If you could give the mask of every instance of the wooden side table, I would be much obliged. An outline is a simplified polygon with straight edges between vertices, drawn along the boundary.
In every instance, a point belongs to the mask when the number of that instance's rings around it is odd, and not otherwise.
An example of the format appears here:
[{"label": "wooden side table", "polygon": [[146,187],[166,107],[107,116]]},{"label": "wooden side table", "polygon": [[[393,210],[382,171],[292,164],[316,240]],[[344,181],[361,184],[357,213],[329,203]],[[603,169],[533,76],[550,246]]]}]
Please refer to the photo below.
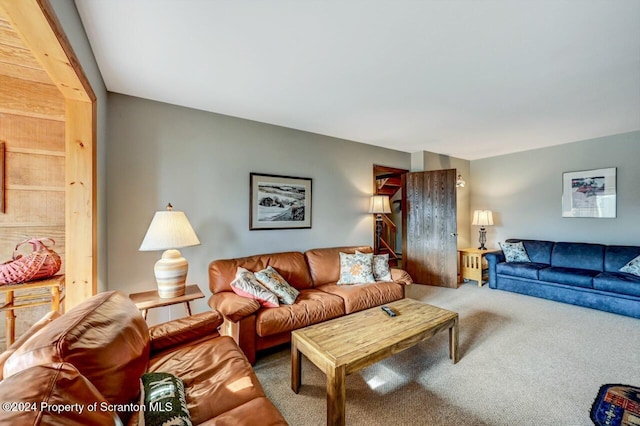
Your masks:
[{"label": "wooden side table", "polygon": [[489,253],[497,252],[497,249],[493,249],[481,250],[477,248],[467,248],[463,249],[458,249],[460,262],[460,272],[461,281],[466,280],[464,279],[477,281],[479,287],[482,287],[488,268],[484,256]]},{"label": "wooden side table", "polygon": [[[0,286],[0,292],[5,292],[5,303],[0,307],[0,311],[6,311],[6,324],[5,328],[6,340],[6,347],[9,347],[15,340],[15,315],[14,310],[33,307],[51,303],[51,311],[59,311],[61,301],[64,299],[64,291],[65,275],[56,275],[50,278],[18,284],[8,284]],[[21,295],[14,295],[14,291],[27,290],[34,290],[42,289],[29,294]]]},{"label": "wooden side table", "polygon": [[191,301],[205,297],[197,285],[187,285],[185,291],[185,295],[169,298],[160,298],[157,290],[129,294],[130,298],[141,312],[144,319],[146,320],[148,311],[149,309],[172,305],[182,303],[184,303],[186,312],[188,316],[191,316],[190,300]]}]

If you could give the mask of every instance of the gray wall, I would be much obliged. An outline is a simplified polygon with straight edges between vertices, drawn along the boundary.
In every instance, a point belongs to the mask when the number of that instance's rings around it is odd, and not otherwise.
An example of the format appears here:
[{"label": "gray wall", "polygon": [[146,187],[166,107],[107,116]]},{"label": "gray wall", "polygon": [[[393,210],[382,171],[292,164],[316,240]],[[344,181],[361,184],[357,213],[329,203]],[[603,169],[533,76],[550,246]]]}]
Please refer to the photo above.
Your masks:
[{"label": "gray wall", "polygon": [[[263,253],[355,244],[373,244],[373,215],[367,214],[369,199],[373,191],[373,163],[409,169],[411,154],[334,138],[117,94],[109,93],[109,143],[107,148],[108,166],[107,179],[109,288],[132,292],[154,288],[153,265],[162,253],[137,251],[154,212],[163,209],[168,202],[185,212],[203,245],[180,250],[190,263],[188,281],[199,285],[208,294],[207,266],[211,260]],[[249,231],[249,172],[255,172],[312,178],[312,229]],[[156,320],[168,320],[164,316],[167,310],[155,310],[149,314],[160,313]],[[181,306],[171,310],[171,315],[183,315]],[[197,311],[206,309],[205,301],[195,304]]]},{"label": "gray wall", "polygon": [[98,229],[98,292],[105,291],[107,287],[107,267],[106,196],[106,177],[107,105],[107,91],[76,8],[73,0],[51,0],[51,4],[78,59],[86,76],[89,80],[97,99],[97,187]]},{"label": "gray wall", "polygon": [[[511,237],[567,241],[590,242],[598,243],[640,245],[640,227],[638,223],[640,215],[640,132],[639,131],[551,147],[472,161],[471,166],[471,178],[467,181],[472,188],[472,209],[493,209],[495,226],[488,228],[488,245],[496,247],[498,242]],[[613,219],[562,218],[562,173],[608,167],[617,167],[617,217]],[[472,234],[478,235],[478,227],[472,226]]]}]

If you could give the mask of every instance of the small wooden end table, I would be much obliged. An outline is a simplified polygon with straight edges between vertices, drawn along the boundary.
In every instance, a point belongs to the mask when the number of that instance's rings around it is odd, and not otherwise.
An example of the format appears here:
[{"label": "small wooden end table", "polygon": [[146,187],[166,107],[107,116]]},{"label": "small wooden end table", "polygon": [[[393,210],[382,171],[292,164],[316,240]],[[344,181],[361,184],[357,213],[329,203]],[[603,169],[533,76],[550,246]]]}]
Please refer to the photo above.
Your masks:
[{"label": "small wooden end table", "polygon": [[460,267],[461,272],[460,277],[461,282],[465,280],[472,280],[477,281],[479,288],[483,285],[485,280],[484,279],[487,275],[488,269],[484,256],[489,253],[497,252],[500,250],[492,249],[483,250],[476,248],[467,248],[463,249],[459,249]]},{"label": "small wooden end table", "polygon": [[160,298],[157,290],[129,294],[129,297],[141,312],[144,319],[146,320],[148,311],[150,309],[182,303],[184,303],[186,312],[188,316],[191,316],[190,300],[191,301],[205,297],[197,285],[186,285],[184,295],[168,298]]},{"label": "small wooden end table", "polygon": [[410,299],[406,298],[386,304],[396,313],[396,317],[390,317],[379,307],[368,309],[304,328],[292,332],[291,348],[292,362],[291,388],[297,394],[301,385],[301,354],[326,374],[327,402],[327,426],[345,426],[346,387],[345,382],[346,376],[411,347],[445,330],[449,330],[449,356],[454,364],[458,362],[458,314],[453,312]]},{"label": "small wooden end table", "polygon": [[[64,294],[65,276],[61,274],[47,279],[33,281],[17,284],[8,284],[0,286],[0,292],[5,292],[5,303],[0,307],[0,311],[6,311],[6,324],[5,328],[6,342],[6,347],[9,347],[15,340],[15,310],[23,308],[28,308],[51,303],[51,311],[59,311],[61,301],[64,299]],[[14,295],[14,291],[20,291],[23,290],[41,290],[29,294],[21,295]]]}]

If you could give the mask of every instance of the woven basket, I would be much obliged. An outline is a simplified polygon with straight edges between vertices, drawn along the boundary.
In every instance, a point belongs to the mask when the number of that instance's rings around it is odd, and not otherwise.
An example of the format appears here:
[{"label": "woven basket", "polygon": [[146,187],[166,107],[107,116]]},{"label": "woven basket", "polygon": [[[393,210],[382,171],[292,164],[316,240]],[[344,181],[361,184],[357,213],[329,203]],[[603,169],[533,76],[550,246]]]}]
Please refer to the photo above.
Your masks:
[{"label": "woven basket", "polygon": [[[29,238],[17,244],[14,251],[12,260],[11,260],[0,265],[0,284],[14,284],[51,277],[59,271],[61,266],[61,260],[59,255],[48,247],[44,242],[49,241],[51,245],[55,245],[55,241],[50,238]],[[33,248],[33,252],[25,256],[18,254],[18,250],[22,245],[27,243],[31,244]]]}]

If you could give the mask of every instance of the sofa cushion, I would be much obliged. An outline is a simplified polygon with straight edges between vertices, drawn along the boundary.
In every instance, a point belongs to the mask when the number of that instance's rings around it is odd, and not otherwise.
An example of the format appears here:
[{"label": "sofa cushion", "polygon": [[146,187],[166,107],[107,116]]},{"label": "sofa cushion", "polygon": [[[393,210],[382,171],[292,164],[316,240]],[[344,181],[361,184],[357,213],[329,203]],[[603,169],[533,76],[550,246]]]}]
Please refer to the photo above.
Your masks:
[{"label": "sofa cushion", "polygon": [[62,362],[70,363],[98,389],[108,402],[115,404],[126,404],[137,398],[139,391],[139,378],[145,371],[149,357],[150,341],[148,329],[145,321],[132,301],[125,295],[117,290],[98,294],[78,305],[34,335],[6,360],[4,367],[4,376],[7,377],[33,366]]},{"label": "sofa cushion", "polygon": [[340,271],[340,253],[354,254],[356,250],[365,253],[372,253],[372,248],[368,246],[360,246],[352,247],[343,247],[323,248],[308,250],[304,254],[314,286],[332,283],[336,283],[339,279]]},{"label": "sofa cushion", "polygon": [[52,321],[61,316],[61,314],[57,311],[50,311],[35,323],[12,344],[5,351],[0,354],[0,380],[3,379],[2,371],[6,360],[32,336],[47,325]]},{"label": "sofa cushion", "polygon": [[338,296],[344,300],[345,313],[348,314],[398,300],[404,297],[404,285],[392,282],[377,282],[360,285],[351,285],[347,286],[334,284],[326,284],[317,288],[319,290]]},{"label": "sofa cushion", "polygon": [[551,255],[553,247],[555,243],[551,241],[537,240],[515,239],[508,239],[505,241],[510,243],[515,242],[522,242],[531,262],[537,263],[541,263],[551,265]]},{"label": "sofa cushion", "polygon": [[252,400],[227,412],[221,414],[215,418],[203,423],[203,426],[254,426],[258,425],[263,426],[287,426],[288,424],[273,404],[265,397],[259,397]]},{"label": "sofa cushion", "polygon": [[604,271],[609,272],[617,272],[630,261],[640,255],[640,246],[619,246],[613,245],[605,247],[605,258]]},{"label": "sofa cushion", "polygon": [[505,256],[506,262],[529,262],[531,261],[528,255],[522,242],[518,242],[510,243],[506,242],[504,243],[499,243],[502,250]]},{"label": "sofa cushion", "polygon": [[605,246],[598,244],[580,243],[558,242],[553,249],[551,263],[552,267],[574,268],[585,269],[602,272],[604,269],[604,250]]},{"label": "sofa cushion", "polygon": [[634,275],[640,277],[640,256],[637,256],[637,257],[628,262],[627,264],[620,268],[620,272],[622,272]]},{"label": "sofa cushion", "polygon": [[373,274],[373,254],[369,253],[357,253],[353,254],[340,253],[340,277],[337,283],[340,284],[357,284],[370,283],[375,281]]},{"label": "sofa cushion", "polygon": [[593,281],[593,285],[595,289],[616,293],[639,297],[640,297],[640,277],[626,273],[614,272],[603,272],[594,277]]},{"label": "sofa cushion", "polygon": [[496,265],[496,271],[498,274],[507,275],[530,279],[536,280],[539,279],[539,270],[549,267],[549,264],[525,262],[515,262],[507,263],[503,262]]},{"label": "sofa cushion", "polygon": [[[0,402],[25,403],[29,409],[0,410],[0,424],[9,425],[59,425],[63,426],[110,425],[121,424],[119,419],[112,406],[87,378],[81,375],[79,371],[72,365],[68,363],[54,363],[46,365],[37,365],[23,370],[0,381]],[[68,404],[72,407],[80,407],[63,411],[40,409],[47,407],[43,404],[60,407],[64,404]],[[90,411],[87,407],[96,405],[96,409]]]},{"label": "sofa cushion", "polygon": [[593,288],[593,279],[599,272],[585,269],[558,267],[548,267],[539,271],[539,280],[544,281],[581,287],[588,288]]},{"label": "sofa cushion", "polygon": [[304,255],[299,252],[283,252],[279,253],[257,255],[241,258],[217,260],[213,261],[209,264],[209,286],[212,293],[217,293],[221,291],[232,291],[230,283],[234,278],[238,267],[242,267],[250,271],[259,271],[271,266],[277,270],[288,283],[297,289],[303,289],[312,287],[312,282]]},{"label": "sofa cushion", "polygon": [[183,380],[185,387],[187,404],[193,424],[199,424],[244,404],[256,398],[265,397],[264,392],[248,361],[231,337],[225,336],[220,336],[203,342],[182,346],[174,351],[166,352],[153,357],[149,362],[149,372],[166,372],[174,375]]},{"label": "sofa cushion", "polygon": [[299,291],[293,287],[272,267],[269,266],[265,269],[254,273],[254,275],[262,285],[276,295],[280,303],[291,305],[296,299],[299,294]]},{"label": "sofa cushion", "polygon": [[344,305],[343,301],[340,297],[314,289],[302,290],[296,301],[293,305],[282,305],[278,308],[264,309],[257,312],[256,317],[256,335],[263,337],[297,329],[331,319],[345,314]]},{"label": "sofa cushion", "polygon": [[234,279],[230,284],[233,292],[240,296],[258,301],[262,307],[279,307],[279,302],[277,296],[260,284],[252,272],[240,267],[238,267],[236,275]]}]

